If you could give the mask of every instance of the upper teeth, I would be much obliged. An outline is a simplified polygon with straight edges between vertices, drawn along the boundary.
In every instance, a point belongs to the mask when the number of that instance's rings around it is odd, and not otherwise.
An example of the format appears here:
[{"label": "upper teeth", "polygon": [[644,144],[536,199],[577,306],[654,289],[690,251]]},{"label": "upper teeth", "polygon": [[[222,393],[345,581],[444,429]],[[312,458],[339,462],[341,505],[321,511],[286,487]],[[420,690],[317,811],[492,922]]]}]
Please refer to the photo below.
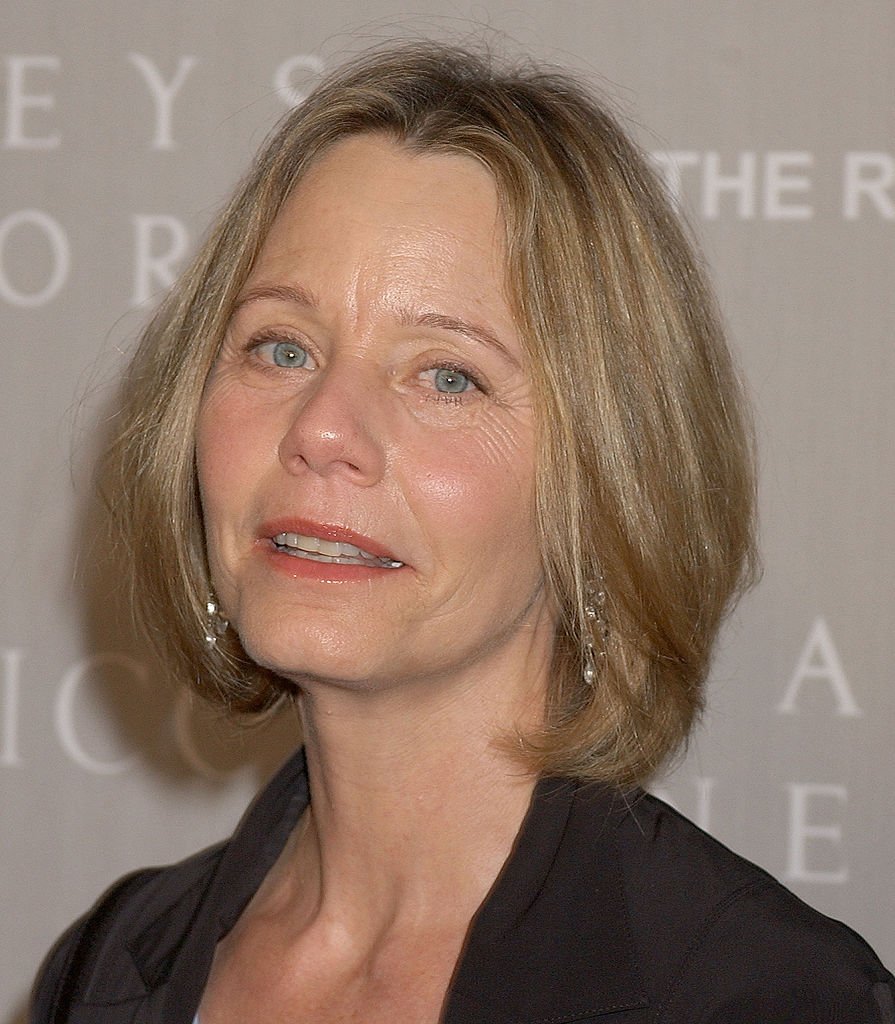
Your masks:
[{"label": "upper teeth", "polygon": [[282,532],[273,537],[274,543],[279,546],[292,548],[310,553],[333,557],[342,557],[361,558],[395,567],[403,564],[394,560],[373,555],[354,545],[346,542],[328,540],[312,536],[288,532]]}]

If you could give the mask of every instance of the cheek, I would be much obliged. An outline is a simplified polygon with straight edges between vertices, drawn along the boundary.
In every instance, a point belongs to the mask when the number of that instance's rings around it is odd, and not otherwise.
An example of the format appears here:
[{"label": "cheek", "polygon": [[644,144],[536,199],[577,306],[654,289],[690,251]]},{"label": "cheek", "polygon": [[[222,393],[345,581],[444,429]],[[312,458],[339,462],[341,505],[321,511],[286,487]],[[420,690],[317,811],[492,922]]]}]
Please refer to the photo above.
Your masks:
[{"label": "cheek", "polygon": [[227,483],[235,478],[234,472],[242,460],[234,457],[231,434],[226,419],[218,415],[214,405],[205,404],[200,414],[196,442],[196,460],[197,474],[207,533],[214,525],[214,517],[217,509],[226,503],[228,489]]},{"label": "cheek", "polygon": [[213,506],[218,505],[242,479],[251,474],[254,467],[262,467],[272,451],[276,454],[268,409],[259,408],[258,400],[228,380],[211,386],[201,407],[198,421],[196,453],[198,478],[204,501]]},{"label": "cheek", "polygon": [[257,417],[250,415],[247,404],[240,400],[239,390],[225,386],[210,393],[200,409],[196,441],[196,466],[209,559],[219,570],[233,559],[234,552],[230,551],[249,513],[259,474],[264,471],[269,457],[270,443],[258,426]]},{"label": "cheek", "polygon": [[491,429],[454,434],[450,439],[440,438],[430,451],[414,460],[419,468],[413,479],[420,513],[441,536],[461,541],[470,552],[487,546],[489,556],[517,545],[536,546],[534,507],[534,465],[533,444],[522,432]]}]

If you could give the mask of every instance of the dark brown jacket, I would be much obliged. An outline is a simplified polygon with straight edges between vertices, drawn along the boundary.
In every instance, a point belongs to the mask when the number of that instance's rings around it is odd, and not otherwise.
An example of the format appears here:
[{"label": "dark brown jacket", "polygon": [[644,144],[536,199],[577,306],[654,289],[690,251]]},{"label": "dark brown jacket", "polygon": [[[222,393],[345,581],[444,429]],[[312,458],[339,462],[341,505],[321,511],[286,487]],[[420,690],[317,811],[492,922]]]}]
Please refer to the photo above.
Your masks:
[{"label": "dark brown jacket", "polygon": [[[759,868],[738,857],[660,801],[640,792],[628,795],[564,780],[540,781],[514,851],[474,921],[446,1001],[443,1024],[862,1024],[895,1024],[895,981],[860,937],[845,926],[813,911]],[[274,861],[309,798],[304,758],[299,752],[254,802],[232,839],[172,867],[144,870],[121,881],[63,936],[47,960],[35,988],[31,1021],[39,1024],[192,1024],[217,941],[234,923]]]}]

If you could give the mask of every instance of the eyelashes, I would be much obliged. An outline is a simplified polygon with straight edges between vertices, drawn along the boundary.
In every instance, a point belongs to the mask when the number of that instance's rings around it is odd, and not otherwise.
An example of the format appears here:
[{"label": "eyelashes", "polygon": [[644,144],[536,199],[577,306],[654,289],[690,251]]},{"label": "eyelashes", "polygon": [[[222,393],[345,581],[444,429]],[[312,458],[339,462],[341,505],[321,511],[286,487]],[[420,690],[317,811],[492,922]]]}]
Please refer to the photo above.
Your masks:
[{"label": "eyelashes", "polygon": [[[423,389],[430,400],[459,404],[479,395],[488,395],[490,390],[482,375],[467,364],[458,360],[431,355],[418,357],[415,361],[418,365],[408,374],[408,378],[426,382]],[[312,372],[319,369],[319,362],[306,340],[288,333],[264,332],[251,337],[243,346],[243,352],[264,370],[276,373],[295,371]]]},{"label": "eyelashes", "polygon": [[316,369],[316,363],[308,349],[295,339],[270,337],[255,340],[251,347],[251,352],[264,363],[284,369],[302,369],[311,370]]},{"label": "eyelashes", "polygon": [[419,376],[430,379],[435,399],[457,402],[462,400],[462,396],[476,391],[484,393],[484,389],[477,375],[465,365],[452,362],[439,361],[438,365],[433,365],[422,372]]}]

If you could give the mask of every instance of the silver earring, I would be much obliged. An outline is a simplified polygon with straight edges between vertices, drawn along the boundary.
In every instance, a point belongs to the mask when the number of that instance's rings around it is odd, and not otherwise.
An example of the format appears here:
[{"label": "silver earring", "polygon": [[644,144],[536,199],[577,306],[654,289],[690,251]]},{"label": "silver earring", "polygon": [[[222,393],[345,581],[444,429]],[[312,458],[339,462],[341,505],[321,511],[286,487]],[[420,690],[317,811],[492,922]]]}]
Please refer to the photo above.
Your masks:
[{"label": "silver earring", "polygon": [[229,622],[221,613],[215,595],[209,595],[206,605],[206,612],[204,632],[204,640],[209,647],[215,646],[220,638],[224,636],[229,626]]},{"label": "silver earring", "polygon": [[586,642],[584,651],[583,668],[582,672],[585,685],[590,689],[594,689],[596,678],[596,669],[594,647],[591,642]]},{"label": "silver earring", "polygon": [[586,618],[593,624],[590,632],[599,642],[599,649],[595,648],[594,642],[590,640],[586,641],[584,646],[582,676],[587,687],[593,688],[596,682],[597,668],[597,660],[605,657],[609,634],[606,610],[606,596],[602,574],[595,584],[590,584],[587,588],[587,602],[584,608]]}]

